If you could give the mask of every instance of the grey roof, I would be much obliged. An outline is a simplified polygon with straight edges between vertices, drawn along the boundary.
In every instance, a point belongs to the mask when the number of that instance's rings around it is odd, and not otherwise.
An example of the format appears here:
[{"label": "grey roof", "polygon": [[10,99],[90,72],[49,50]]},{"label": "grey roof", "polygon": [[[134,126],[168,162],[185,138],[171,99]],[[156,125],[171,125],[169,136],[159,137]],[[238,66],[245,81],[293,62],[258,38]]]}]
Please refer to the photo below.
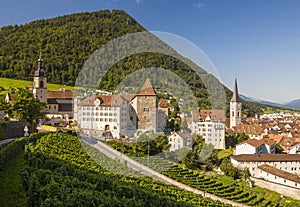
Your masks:
[{"label": "grey roof", "polygon": [[241,100],[238,93],[237,81],[235,78],[234,88],[233,95],[230,101],[231,102],[241,102]]}]

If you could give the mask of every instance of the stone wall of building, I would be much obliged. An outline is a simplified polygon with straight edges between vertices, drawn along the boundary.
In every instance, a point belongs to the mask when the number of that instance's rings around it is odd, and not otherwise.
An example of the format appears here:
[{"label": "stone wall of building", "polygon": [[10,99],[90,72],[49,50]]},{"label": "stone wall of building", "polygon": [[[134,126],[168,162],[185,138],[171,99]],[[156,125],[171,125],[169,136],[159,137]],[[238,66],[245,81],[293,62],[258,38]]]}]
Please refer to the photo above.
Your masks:
[{"label": "stone wall of building", "polygon": [[26,125],[26,121],[22,120],[23,121],[18,121],[4,122],[0,123],[0,130],[3,134],[3,135],[2,139],[15,138],[24,136],[24,126]]},{"label": "stone wall of building", "polygon": [[156,117],[157,111],[157,97],[155,96],[138,96],[136,97],[137,101],[136,111],[138,119],[138,130],[141,131],[152,131],[152,129],[155,133],[157,129],[157,115]]}]

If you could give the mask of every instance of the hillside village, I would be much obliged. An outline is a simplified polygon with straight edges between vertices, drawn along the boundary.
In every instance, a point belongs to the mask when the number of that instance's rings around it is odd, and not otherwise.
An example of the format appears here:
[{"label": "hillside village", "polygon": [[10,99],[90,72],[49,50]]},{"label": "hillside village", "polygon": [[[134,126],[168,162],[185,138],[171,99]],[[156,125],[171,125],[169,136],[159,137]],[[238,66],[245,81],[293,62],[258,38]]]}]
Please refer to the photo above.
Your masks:
[{"label": "hillside village", "polygon": [[[231,159],[232,165],[242,170],[248,168],[251,176],[278,185],[278,189],[300,189],[300,115],[283,113],[273,114],[266,114],[254,117],[242,117],[242,103],[238,91],[237,79],[235,80],[233,95],[230,101],[230,117],[225,117],[224,110],[213,110],[203,109],[191,110],[191,117],[185,117],[179,114],[177,121],[186,120],[188,128],[177,131],[171,131],[166,129],[170,114],[175,108],[169,105],[170,99],[158,99],[157,93],[153,87],[150,79],[147,78],[137,94],[124,93],[116,95],[102,91],[86,97],[78,92],[62,89],[58,91],[47,90],[47,77],[41,56],[38,61],[38,67],[34,74],[34,85],[26,87],[39,101],[47,103],[47,118],[44,124],[54,126],[62,122],[66,123],[71,121],[80,129],[80,133],[86,136],[117,139],[124,138],[133,138],[142,133],[158,133],[167,135],[170,146],[169,150],[174,152],[184,147],[192,148],[194,141],[194,134],[201,135],[205,142],[220,150],[228,148],[226,144],[225,134],[245,133],[250,139],[235,145]],[[6,93],[5,102],[13,104],[15,94]],[[1,112],[3,118],[5,112]]]}]

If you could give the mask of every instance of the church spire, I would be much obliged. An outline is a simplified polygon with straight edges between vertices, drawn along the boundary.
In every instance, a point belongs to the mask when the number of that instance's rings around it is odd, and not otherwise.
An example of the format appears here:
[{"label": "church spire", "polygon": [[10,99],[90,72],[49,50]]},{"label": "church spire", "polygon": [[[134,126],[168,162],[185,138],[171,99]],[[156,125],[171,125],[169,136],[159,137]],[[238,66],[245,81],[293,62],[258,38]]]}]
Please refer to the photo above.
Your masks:
[{"label": "church spire", "polygon": [[236,77],[235,79],[234,88],[233,95],[230,101],[231,102],[241,102],[238,92],[237,81]]},{"label": "church spire", "polygon": [[39,57],[38,62],[38,66],[36,71],[35,69],[34,76],[37,77],[46,77],[46,73],[44,69],[44,63],[43,61],[41,51]]},{"label": "church spire", "polygon": [[43,69],[43,63],[42,54],[41,51],[39,56],[38,63],[38,69]]}]

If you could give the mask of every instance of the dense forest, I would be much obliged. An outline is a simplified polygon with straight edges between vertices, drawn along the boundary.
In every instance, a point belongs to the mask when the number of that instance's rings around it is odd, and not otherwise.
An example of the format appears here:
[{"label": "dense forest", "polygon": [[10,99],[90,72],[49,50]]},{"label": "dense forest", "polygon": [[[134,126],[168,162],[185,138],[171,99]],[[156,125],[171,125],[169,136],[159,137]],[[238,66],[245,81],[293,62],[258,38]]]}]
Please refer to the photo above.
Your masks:
[{"label": "dense forest", "polygon": [[[0,77],[30,80],[32,80],[34,70],[37,66],[37,60],[40,52],[42,53],[47,74],[48,82],[74,86],[77,76],[87,60],[94,52],[104,44],[115,38],[120,37],[126,34],[147,31],[139,23],[125,12],[120,10],[100,10],[102,11],[80,13],[62,16],[50,19],[44,19],[35,21],[22,25],[11,25],[0,28]],[[219,93],[219,88],[223,86],[218,80],[196,65],[201,74],[201,78],[193,71],[188,63],[195,64],[188,60],[183,62],[182,60],[163,54],[147,53],[141,53],[123,59],[113,66],[103,79],[99,87],[102,89],[113,91],[126,76],[142,68],[156,67],[168,69],[183,79],[188,85],[197,99],[198,106],[202,108],[225,108],[224,103],[217,102],[213,107],[211,104],[212,95],[208,93],[206,86],[207,82],[214,87],[209,90]],[[255,113],[260,113],[266,106],[244,101],[244,110],[247,115],[252,115]],[[230,90],[224,87],[227,104],[232,94]],[[169,49],[172,53],[176,53],[170,46]],[[140,77],[141,82],[145,77]]]}]

